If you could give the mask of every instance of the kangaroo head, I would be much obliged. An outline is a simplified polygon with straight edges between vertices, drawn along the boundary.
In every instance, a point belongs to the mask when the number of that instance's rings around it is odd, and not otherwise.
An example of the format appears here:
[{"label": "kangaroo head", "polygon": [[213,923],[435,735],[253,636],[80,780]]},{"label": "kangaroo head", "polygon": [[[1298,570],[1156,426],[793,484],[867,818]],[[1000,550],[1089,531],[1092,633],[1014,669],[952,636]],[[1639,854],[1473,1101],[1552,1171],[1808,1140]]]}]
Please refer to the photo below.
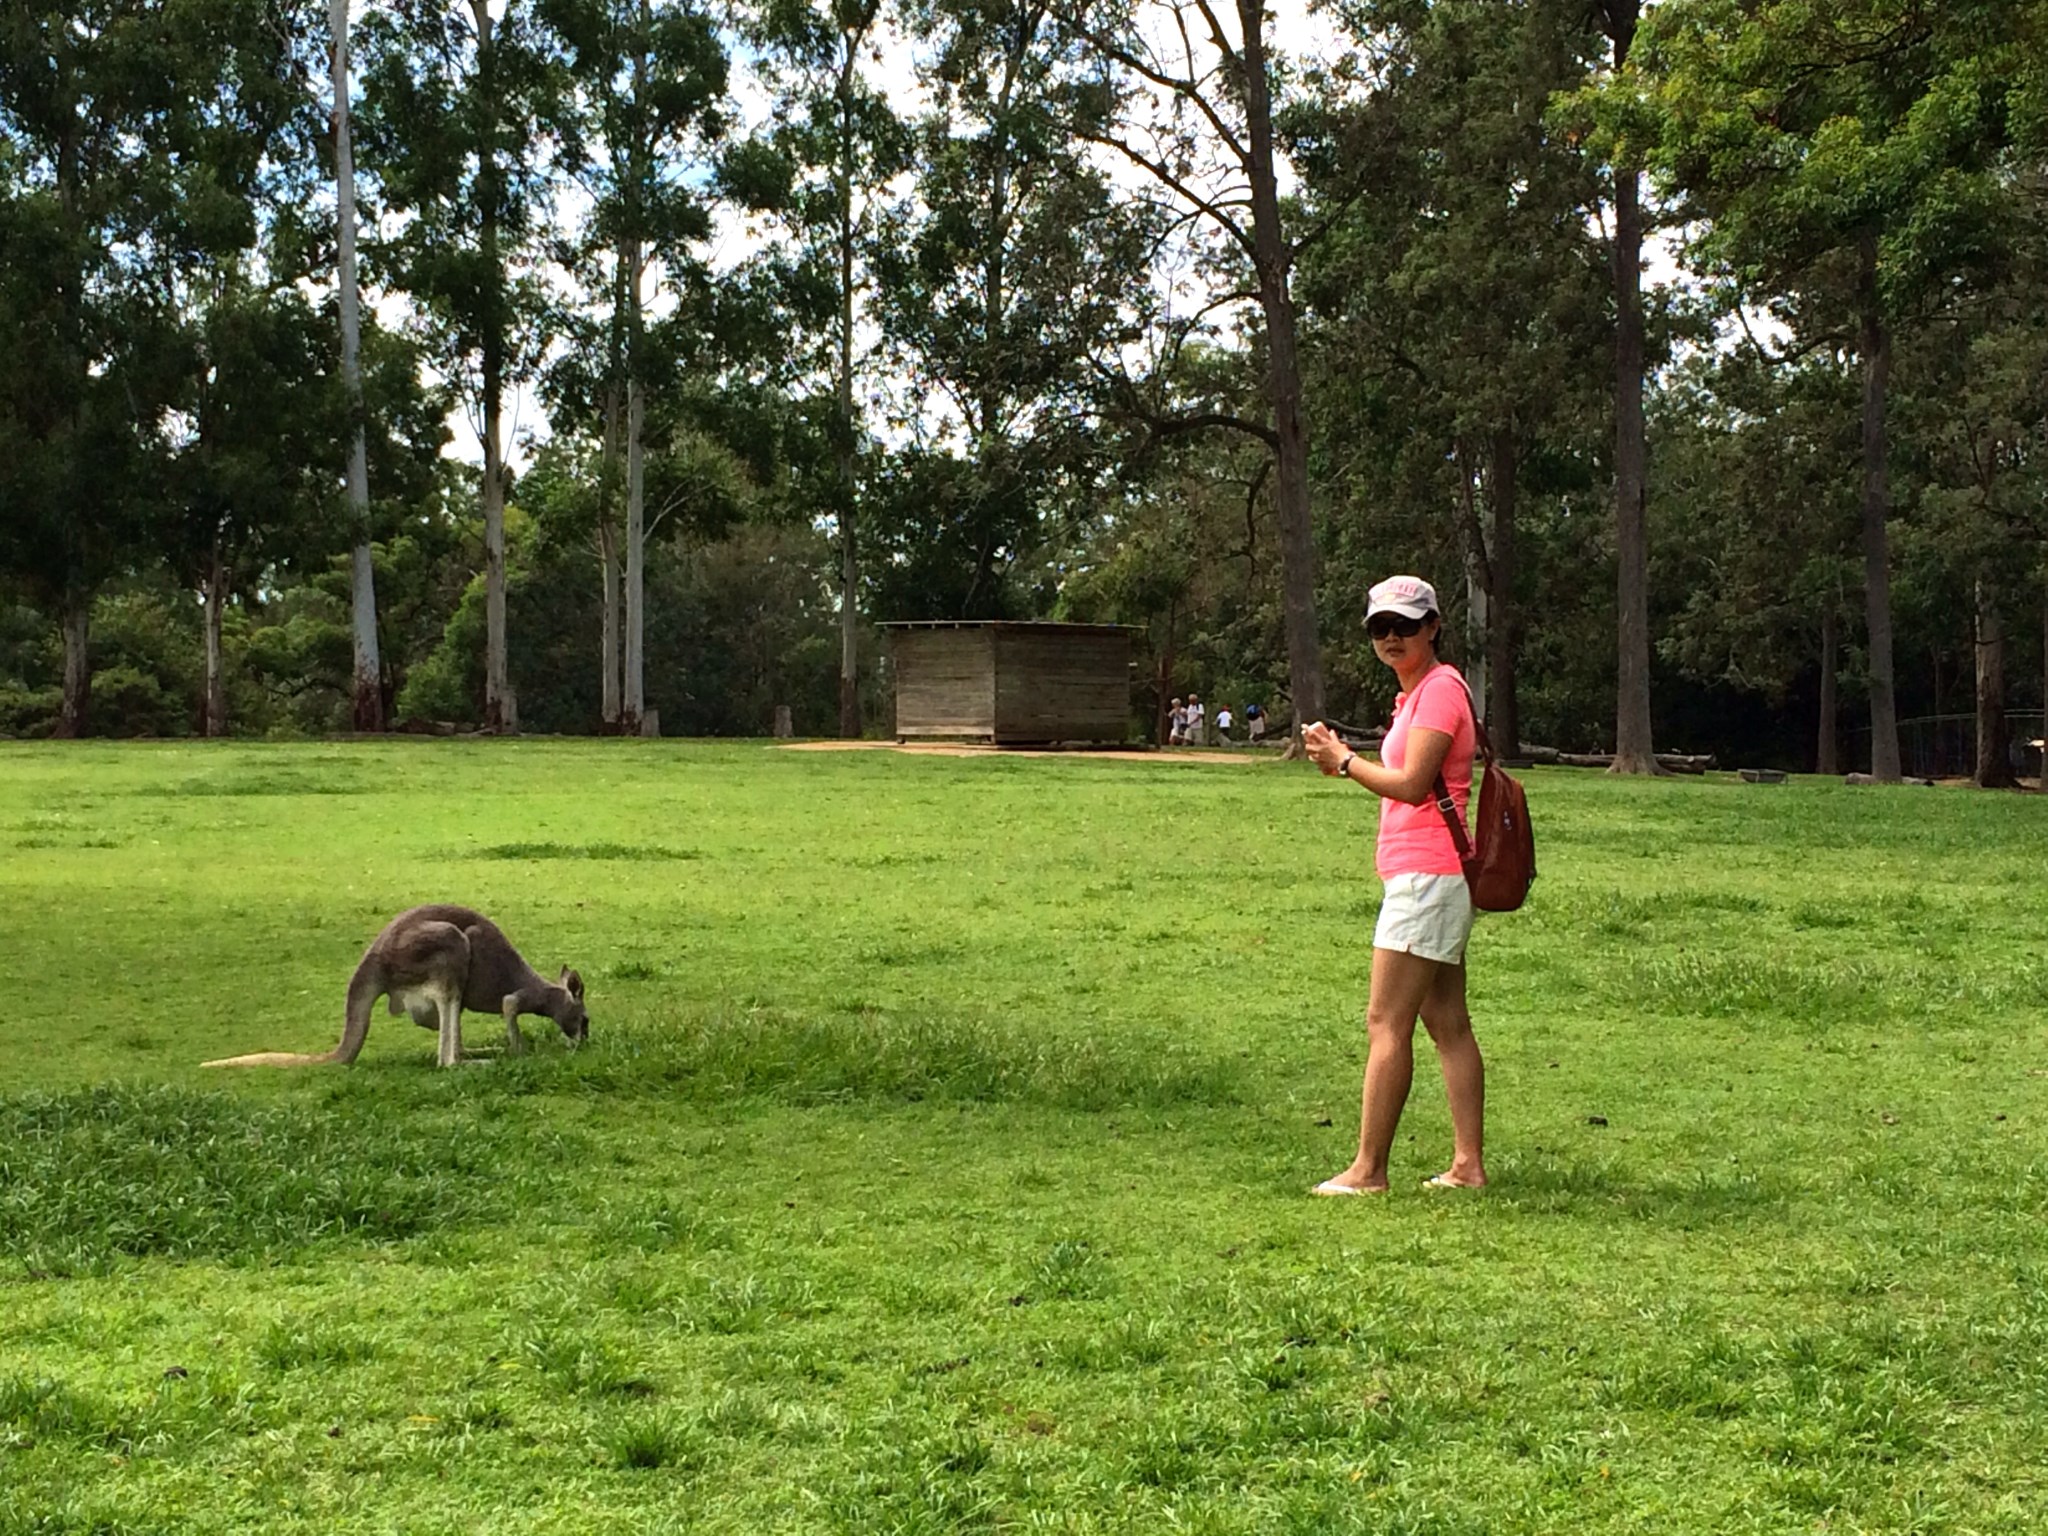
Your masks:
[{"label": "kangaroo head", "polygon": [[559,983],[567,998],[554,1010],[553,1016],[572,1047],[580,1045],[587,1038],[589,1022],[584,1002],[584,987],[580,974],[571,968],[564,967],[560,974]]}]

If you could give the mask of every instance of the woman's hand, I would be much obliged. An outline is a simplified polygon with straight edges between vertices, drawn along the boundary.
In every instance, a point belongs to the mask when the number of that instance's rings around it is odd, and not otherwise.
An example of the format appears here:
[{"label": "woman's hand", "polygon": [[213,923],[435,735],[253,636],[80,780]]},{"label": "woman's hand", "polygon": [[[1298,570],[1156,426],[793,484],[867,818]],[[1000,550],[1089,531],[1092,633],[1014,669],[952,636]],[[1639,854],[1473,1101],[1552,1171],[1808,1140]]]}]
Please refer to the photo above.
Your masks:
[{"label": "woman's hand", "polygon": [[1325,776],[1335,776],[1348,749],[1334,731],[1318,720],[1304,728],[1303,742],[1306,752]]}]

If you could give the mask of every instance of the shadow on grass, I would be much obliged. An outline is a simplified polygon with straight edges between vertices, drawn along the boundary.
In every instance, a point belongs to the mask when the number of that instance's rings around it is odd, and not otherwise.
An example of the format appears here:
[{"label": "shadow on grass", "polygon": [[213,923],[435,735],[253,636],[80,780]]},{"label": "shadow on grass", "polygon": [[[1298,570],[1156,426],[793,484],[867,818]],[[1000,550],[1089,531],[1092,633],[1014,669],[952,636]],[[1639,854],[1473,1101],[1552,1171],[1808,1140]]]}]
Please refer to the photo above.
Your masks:
[{"label": "shadow on grass", "polygon": [[1788,1214],[1793,1191],[1782,1183],[1749,1170],[1685,1168],[1660,1177],[1602,1162],[1540,1157],[1502,1168],[1490,1197],[1534,1214],[1618,1213],[1681,1230],[1704,1226],[1781,1221]]},{"label": "shadow on grass", "polygon": [[548,842],[520,842],[450,850],[449,857],[521,861],[554,860],[635,861],[693,861],[706,857],[700,850],[644,844],[599,843],[575,844]]},{"label": "shadow on grass", "polygon": [[350,773],[322,773],[299,770],[274,770],[190,778],[167,785],[147,785],[132,792],[139,796],[201,797],[324,796],[345,796],[365,793],[363,784]]},{"label": "shadow on grass", "polygon": [[1202,1055],[1158,1038],[1049,1036],[1015,1024],[972,1019],[911,1020],[879,1012],[812,1017],[750,1007],[676,1019],[660,1028],[639,1027],[602,1037],[579,1053],[552,1052],[499,1061],[497,1071],[473,1082],[476,1093],[555,1091],[616,1094],[654,1093],[696,1103],[762,1099],[799,1105],[857,1101],[1023,1103],[1080,1111],[1237,1103],[1244,1090],[1242,1064]]}]

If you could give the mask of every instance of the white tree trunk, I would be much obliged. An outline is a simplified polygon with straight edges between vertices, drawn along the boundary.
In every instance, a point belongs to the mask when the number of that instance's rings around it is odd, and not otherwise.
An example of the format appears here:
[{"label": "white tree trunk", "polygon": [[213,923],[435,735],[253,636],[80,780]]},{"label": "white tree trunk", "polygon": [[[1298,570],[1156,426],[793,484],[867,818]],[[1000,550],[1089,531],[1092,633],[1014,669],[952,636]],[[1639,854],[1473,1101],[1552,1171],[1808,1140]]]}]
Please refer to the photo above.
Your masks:
[{"label": "white tree trunk", "polygon": [[351,567],[353,659],[351,695],[351,722],[357,731],[380,731],[385,727],[369,519],[366,443],[360,373],[360,304],[356,263],[356,220],[350,128],[347,39],[349,20],[349,0],[329,0],[338,233],[337,285],[340,315],[342,377],[353,421],[346,470],[348,519],[353,534]]},{"label": "white tree trunk", "polygon": [[621,715],[622,727],[635,734],[645,710],[644,668],[645,562],[644,450],[643,437],[645,403],[643,386],[636,376],[628,381],[627,494],[624,615],[625,619],[624,695]]},{"label": "white tree trunk", "polygon": [[645,549],[645,486],[644,443],[645,393],[640,374],[641,311],[643,267],[642,246],[637,237],[627,237],[622,255],[628,269],[628,336],[627,381],[624,681],[621,726],[628,734],[638,734],[645,711],[644,669]]},{"label": "white tree trunk", "polygon": [[839,440],[836,450],[839,504],[837,518],[841,558],[841,652],[839,690],[839,736],[852,740],[862,735],[858,683],[858,554],[855,506],[856,497],[853,350],[856,310],[854,279],[855,231],[852,197],[853,130],[850,113],[859,42],[851,35],[842,38],[843,54],[839,88],[841,138],[837,185],[838,207],[839,306],[838,363],[836,386]]},{"label": "white tree trunk", "polygon": [[1861,526],[1865,569],[1866,659],[1872,739],[1871,776],[1880,783],[1897,783],[1903,778],[1895,696],[1887,524],[1890,508],[1886,412],[1891,356],[1891,339],[1878,305],[1876,237],[1866,235],[1862,253],[1861,345],[1863,368],[1862,447],[1863,480]]}]

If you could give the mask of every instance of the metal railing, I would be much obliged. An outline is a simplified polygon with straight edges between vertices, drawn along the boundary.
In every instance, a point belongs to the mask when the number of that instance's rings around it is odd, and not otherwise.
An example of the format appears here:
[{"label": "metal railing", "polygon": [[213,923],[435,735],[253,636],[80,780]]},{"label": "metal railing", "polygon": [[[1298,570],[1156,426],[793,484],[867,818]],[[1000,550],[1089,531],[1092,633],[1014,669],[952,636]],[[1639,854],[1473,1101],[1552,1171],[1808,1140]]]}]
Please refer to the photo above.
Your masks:
[{"label": "metal railing", "polygon": [[[1975,772],[1977,723],[1974,711],[1919,716],[1899,721],[1901,768],[1908,776],[1930,778],[1970,776]],[[2008,710],[2005,715],[2008,760],[2017,776],[2036,777],[2042,773],[2043,710]],[[1848,733],[1846,767],[1855,770],[1867,769],[1870,763],[1871,731],[1867,726]]]}]

